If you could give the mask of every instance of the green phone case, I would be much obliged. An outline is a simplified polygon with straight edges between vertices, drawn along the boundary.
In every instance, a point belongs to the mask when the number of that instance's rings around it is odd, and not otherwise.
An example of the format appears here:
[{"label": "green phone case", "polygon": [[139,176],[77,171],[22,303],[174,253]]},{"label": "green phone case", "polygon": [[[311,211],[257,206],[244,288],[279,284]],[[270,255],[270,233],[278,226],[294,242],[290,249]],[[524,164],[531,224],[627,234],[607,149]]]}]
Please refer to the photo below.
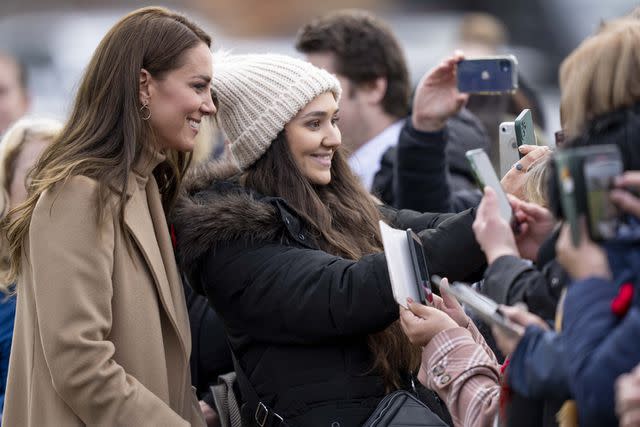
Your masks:
[{"label": "green phone case", "polygon": [[[518,116],[514,121],[515,132],[516,134],[516,140],[518,147],[522,145],[537,145],[537,143],[533,121],[531,111],[528,109],[524,109]],[[520,158],[524,157],[520,153]]]}]

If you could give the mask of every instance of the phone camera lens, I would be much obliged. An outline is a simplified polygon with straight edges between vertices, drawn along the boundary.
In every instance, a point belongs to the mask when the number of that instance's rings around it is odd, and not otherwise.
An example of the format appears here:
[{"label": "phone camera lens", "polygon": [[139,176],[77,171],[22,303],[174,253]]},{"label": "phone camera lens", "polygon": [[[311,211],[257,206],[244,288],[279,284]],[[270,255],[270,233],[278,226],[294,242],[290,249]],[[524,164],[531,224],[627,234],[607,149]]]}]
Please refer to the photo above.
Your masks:
[{"label": "phone camera lens", "polygon": [[506,132],[506,128],[504,127],[502,127],[502,132]]},{"label": "phone camera lens", "polygon": [[500,68],[502,72],[509,72],[511,69],[511,63],[507,60],[501,60],[499,63]]}]

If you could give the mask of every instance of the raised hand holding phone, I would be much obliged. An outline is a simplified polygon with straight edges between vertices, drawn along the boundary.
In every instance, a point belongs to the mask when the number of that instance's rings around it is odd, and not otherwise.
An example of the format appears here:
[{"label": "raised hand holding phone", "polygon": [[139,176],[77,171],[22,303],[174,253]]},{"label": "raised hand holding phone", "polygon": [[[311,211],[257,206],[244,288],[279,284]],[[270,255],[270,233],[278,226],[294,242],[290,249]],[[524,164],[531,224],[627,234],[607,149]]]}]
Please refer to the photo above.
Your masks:
[{"label": "raised hand holding phone", "polygon": [[472,226],[476,238],[487,259],[488,264],[492,264],[495,260],[501,256],[507,255],[520,256],[514,235],[511,226],[500,213],[497,196],[494,190],[490,187],[485,187],[483,197],[477,211],[476,217]]},{"label": "raised hand holding phone", "polygon": [[465,154],[471,166],[480,188],[487,186],[491,187],[497,195],[499,210],[500,215],[509,223],[511,223],[513,215],[511,206],[490,161],[486,152],[482,149],[474,149],[466,152]]},{"label": "raised hand holding phone", "polygon": [[460,92],[457,87],[456,75],[457,63],[463,59],[462,52],[457,52],[452,56],[447,58],[423,76],[416,89],[414,96],[411,120],[414,128],[421,131],[434,132],[442,129],[450,117],[458,113],[468,99],[468,95]]}]

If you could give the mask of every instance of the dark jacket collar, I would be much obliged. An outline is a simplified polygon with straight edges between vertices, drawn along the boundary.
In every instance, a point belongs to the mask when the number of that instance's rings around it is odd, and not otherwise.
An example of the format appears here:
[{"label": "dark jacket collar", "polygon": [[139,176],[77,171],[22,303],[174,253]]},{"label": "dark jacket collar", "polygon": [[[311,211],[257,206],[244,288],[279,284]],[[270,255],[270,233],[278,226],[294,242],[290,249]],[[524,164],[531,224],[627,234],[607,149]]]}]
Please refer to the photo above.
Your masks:
[{"label": "dark jacket collar", "polygon": [[283,198],[263,196],[240,185],[236,168],[225,163],[211,163],[193,170],[186,178],[184,188],[173,211],[171,221],[175,228],[177,243],[177,252],[180,263],[188,273],[194,269],[201,257],[211,249],[221,244],[238,240],[253,242],[262,241],[279,241],[310,248],[317,248],[315,240],[307,231],[303,221],[294,209]]}]

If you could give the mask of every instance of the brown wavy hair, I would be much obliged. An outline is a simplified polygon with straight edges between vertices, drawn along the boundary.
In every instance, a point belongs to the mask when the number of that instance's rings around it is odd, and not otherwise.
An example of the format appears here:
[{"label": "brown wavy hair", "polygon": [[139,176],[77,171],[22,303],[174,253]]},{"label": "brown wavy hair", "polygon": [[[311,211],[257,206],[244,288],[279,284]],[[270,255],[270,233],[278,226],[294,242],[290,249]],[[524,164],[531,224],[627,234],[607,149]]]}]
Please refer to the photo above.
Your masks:
[{"label": "brown wavy hair", "polygon": [[[364,255],[381,252],[383,248],[377,222],[382,218],[372,198],[352,172],[340,147],[334,154],[331,167],[331,182],[327,185],[314,185],[305,178],[297,166],[288,145],[284,130],[275,139],[265,154],[243,174],[244,185],[264,195],[282,197],[303,217],[323,251],[352,260],[358,260]],[[369,336],[369,345],[374,355],[373,369],[381,373],[388,391],[401,388],[403,380],[402,373],[414,372],[420,364],[420,348],[411,344],[396,321],[384,330]]]},{"label": "brown wavy hair", "polygon": [[[153,150],[154,134],[149,122],[142,120],[139,110],[139,77],[142,67],[159,80],[170,71],[182,66],[185,52],[201,43],[211,46],[211,39],[203,30],[183,16],[164,8],[149,7],[137,10],[125,16],[110,29],[95,51],[82,78],[69,119],[58,138],[45,150],[32,171],[27,200],[9,213],[1,224],[8,238],[11,263],[9,280],[15,280],[21,269],[23,247],[37,200],[43,192],[73,176],[82,175],[95,179],[99,184],[96,222],[103,218],[107,199],[113,188],[119,190],[119,200],[116,206],[120,223],[124,226],[124,211],[126,199],[126,186],[133,167],[145,147]],[[166,160],[154,170],[166,211],[173,204],[184,173],[189,164],[190,154],[167,150]]]}]

